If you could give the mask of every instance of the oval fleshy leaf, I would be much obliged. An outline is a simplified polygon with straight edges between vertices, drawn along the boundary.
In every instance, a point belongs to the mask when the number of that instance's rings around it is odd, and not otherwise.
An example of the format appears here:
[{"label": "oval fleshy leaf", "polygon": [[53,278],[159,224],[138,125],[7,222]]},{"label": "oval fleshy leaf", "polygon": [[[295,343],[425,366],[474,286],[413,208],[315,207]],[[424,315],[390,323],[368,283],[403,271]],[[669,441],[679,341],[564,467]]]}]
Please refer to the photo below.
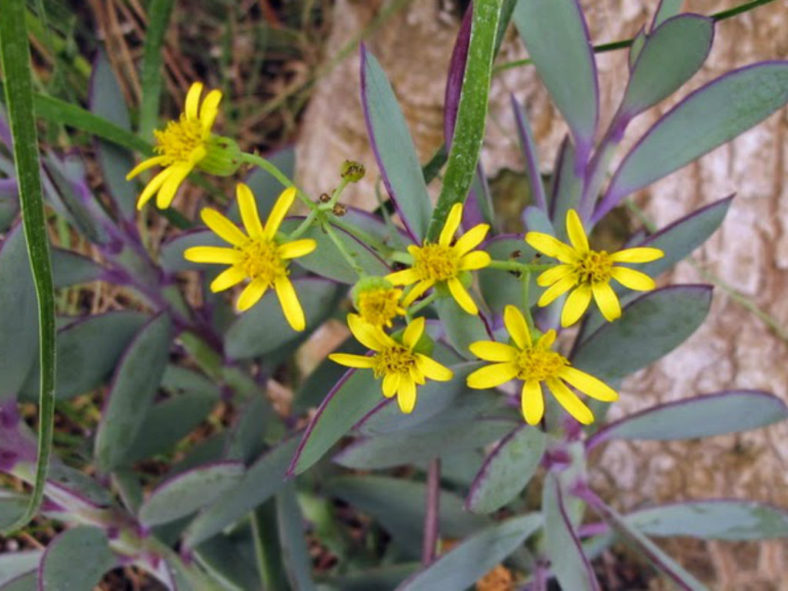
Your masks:
[{"label": "oval fleshy leaf", "polygon": [[38,587],[39,591],[68,591],[76,589],[92,589],[100,580],[103,575],[115,565],[116,560],[109,547],[106,533],[101,528],[90,526],[83,526],[67,530],[50,542],[42,558],[38,574],[39,583]]},{"label": "oval fleshy leaf", "polygon": [[96,437],[95,448],[96,459],[102,471],[108,471],[122,464],[125,459],[125,453],[133,442],[145,418],[148,409],[157,391],[169,358],[169,348],[172,336],[172,324],[169,317],[165,313],[161,313],[148,322],[139,332],[123,354],[114,376],[107,403],[104,408]]},{"label": "oval fleshy leaf", "polygon": [[386,188],[409,233],[416,242],[420,242],[426,232],[431,212],[430,200],[424,180],[418,156],[405,120],[392,88],[378,61],[362,43],[361,48],[361,99],[369,138]]},{"label": "oval fleshy leaf", "polygon": [[628,195],[675,171],[754,126],[780,108],[788,101],[788,61],[774,61],[754,64],[727,73],[690,94],[654,124],[629,153],[618,168],[603,199],[594,213],[592,221],[596,222]]},{"label": "oval fleshy leaf", "polygon": [[[468,348],[471,343],[481,340],[487,340],[491,338],[484,319],[481,315],[472,315],[465,312],[453,298],[447,294],[438,298],[433,304],[441,323],[448,341],[457,352],[466,359],[476,359]],[[472,296],[476,301],[478,297],[471,291]]]},{"label": "oval fleshy leaf", "polygon": [[769,393],[751,390],[731,390],[684,399],[654,406],[607,425],[595,433],[586,443],[589,448],[606,441],[618,439],[635,440],[669,440],[701,438],[753,429],[776,423],[788,418],[788,408],[782,400]]},{"label": "oval fleshy leaf", "polygon": [[531,0],[518,2],[513,13],[513,20],[538,73],[554,102],[572,131],[580,165],[584,166],[589,153],[596,130],[598,115],[598,86],[595,61],[584,17],[579,4],[576,0],[557,2],[553,0]]},{"label": "oval fleshy leaf", "polygon": [[285,570],[292,589],[300,591],[315,591],[316,587],[311,577],[312,561],[307,545],[304,519],[297,498],[296,489],[294,483],[289,483],[276,495],[276,507],[277,525]]},{"label": "oval fleshy leaf", "polygon": [[[39,550],[30,550],[18,552],[6,552],[0,555],[0,587],[13,580],[28,573],[35,573],[40,562],[43,551]],[[24,510],[25,505],[21,506],[20,515]]]},{"label": "oval fleshy leaf", "polygon": [[711,48],[714,30],[714,23],[710,18],[691,14],[685,14],[668,19],[648,36],[631,73],[629,82],[620,108],[623,117],[630,118],[654,105],[677,90],[698,71],[706,59]]},{"label": "oval fleshy leaf", "polygon": [[402,591],[432,591],[438,589],[464,589],[470,586],[499,564],[539,528],[542,522],[542,515],[534,513],[510,518],[490,526],[464,540],[424,569],[406,580],[398,589]]},{"label": "oval fleshy leaf", "polygon": [[83,283],[99,280],[102,276],[104,270],[102,266],[87,257],[71,251],[57,248],[52,248],[51,254],[53,269],[53,280],[55,288],[61,288]]},{"label": "oval fleshy leaf", "polygon": [[508,503],[525,488],[539,466],[546,447],[546,438],[542,430],[526,425],[522,425],[503,439],[488,456],[473,482],[465,505],[471,510],[478,513],[492,513]]},{"label": "oval fleshy leaf", "polygon": [[759,540],[777,538],[788,538],[788,512],[780,508],[752,501],[721,499],[689,501],[657,506],[637,511],[624,516],[625,521],[644,534],[659,537],[677,536],[736,541],[747,540]]},{"label": "oval fleshy leaf", "polygon": [[614,322],[605,324],[579,345],[572,357],[572,364],[602,380],[608,382],[624,377],[656,361],[684,342],[703,322],[709,310],[711,302],[711,285],[680,285],[655,290],[638,298],[624,308],[622,317]]},{"label": "oval fleshy leaf", "polygon": [[566,214],[569,209],[577,209],[583,186],[583,179],[577,172],[577,165],[575,148],[570,140],[566,135],[557,154],[553,170],[553,177],[551,182],[550,217],[559,229],[563,228],[565,224]]},{"label": "oval fleshy leaf", "polygon": [[328,280],[313,278],[303,278],[292,280],[306,319],[306,328],[302,333],[293,330],[283,315],[280,302],[274,290],[269,290],[263,298],[249,310],[238,316],[228,329],[225,336],[225,353],[231,359],[247,359],[257,357],[276,350],[295,341],[303,340],[331,314],[345,289]]},{"label": "oval fleshy leaf", "polygon": [[157,486],[140,508],[139,513],[140,522],[147,526],[170,522],[190,514],[208,505],[221,498],[238,484],[244,474],[244,465],[240,462],[218,462],[213,464],[205,465],[183,472],[166,480]]}]

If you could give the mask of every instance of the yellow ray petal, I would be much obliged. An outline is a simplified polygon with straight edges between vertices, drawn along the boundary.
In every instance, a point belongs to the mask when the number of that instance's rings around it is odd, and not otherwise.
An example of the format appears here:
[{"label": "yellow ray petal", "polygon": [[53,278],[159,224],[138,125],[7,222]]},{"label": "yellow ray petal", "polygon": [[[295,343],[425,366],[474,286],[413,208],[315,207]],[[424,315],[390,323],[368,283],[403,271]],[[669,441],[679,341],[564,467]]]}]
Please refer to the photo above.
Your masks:
[{"label": "yellow ray petal", "polygon": [[197,246],[188,248],[184,252],[184,258],[189,261],[199,263],[224,264],[234,264],[239,263],[242,259],[242,254],[237,250],[232,248],[211,246]]},{"label": "yellow ray petal", "polygon": [[488,224],[479,224],[468,230],[469,231],[464,234],[458,238],[453,248],[460,255],[464,255],[472,250],[484,240],[490,228]]},{"label": "yellow ray petal", "polygon": [[457,203],[452,206],[439,236],[439,244],[445,246],[449,246],[461,222],[463,207],[461,203]]},{"label": "yellow ray petal", "polygon": [[567,274],[557,281],[550,287],[542,293],[537,303],[541,307],[548,306],[559,297],[571,289],[576,283],[575,279],[573,274]]},{"label": "yellow ray petal", "polygon": [[582,424],[588,424],[592,423],[594,418],[592,413],[588,407],[573,393],[569,389],[564,383],[557,379],[551,379],[546,382],[548,387],[561,406],[574,418]]},{"label": "yellow ray petal", "polygon": [[561,370],[559,377],[587,395],[600,401],[611,402],[618,400],[618,393],[606,384],[597,378],[591,375],[572,367],[566,367]]},{"label": "yellow ray petal", "polygon": [[469,374],[467,378],[467,384],[470,388],[479,389],[486,389],[496,387],[513,379],[519,371],[517,366],[512,363],[497,363],[482,367]]},{"label": "yellow ray petal", "polygon": [[160,209],[165,209],[169,207],[175,197],[177,191],[181,184],[192,170],[192,165],[188,164],[177,164],[170,167],[171,172],[158,192],[156,199],[156,206]]},{"label": "yellow ray petal", "polygon": [[415,362],[408,370],[408,374],[415,384],[422,385],[426,383],[426,379],[424,374],[418,368]]},{"label": "yellow ray petal", "polygon": [[581,285],[571,292],[564,304],[561,315],[561,323],[562,327],[568,327],[576,323],[587,309],[590,303],[592,295],[591,287],[585,285]]},{"label": "yellow ray petal", "polygon": [[273,239],[287,213],[296,197],[296,189],[293,187],[289,187],[282,192],[275,203],[270,213],[265,225],[264,232],[266,238]]},{"label": "yellow ray petal", "polygon": [[550,329],[541,336],[538,340],[535,347],[544,350],[549,350],[555,342],[557,337],[557,333],[554,329]]},{"label": "yellow ray petal", "polygon": [[476,304],[469,293],[457,277],[448,280],[447,285],[451,294],[460,307],[467,313],[473,315],[478,315],[478,308]]},{"label": "yellow ray petal", "polygon": [[615,266],[612,270],[612,277],[627,288],[638,291],[648,291],[654,289],[656,285],[653,279],[644,273],[630,268]]},{"label": "yellow ray petal", "polygon": [[523,383],[521,394],[521,411],[526,422],[530,425],[537,425],[541,420],[544,414],[544,400],[540,383],[535,380],[529,380]]},{"label": "yellow ray petal", "polygon": [[254,195],[248,186],[243,183],[236,184],[236,195],[242,222],[249,236],[258,238],[263,236],[263,228],[260,220]]},{"label": "yellow ray petal", "polygon": [[199,118],[204,131],[210,131],[214,123],[218,113],[218,106],[222,97],[221,91],[214,89],[209,92],[203,101],[199,111]]},{"label": "yellow ray petal", "polygon": [[481,251],[473,251],[462,256],[459,262],[459,270],[474,270],[481,269],[488,266],[491,261],[491,257],[487,252]]},{"label": "yellow ray petal", "polygon": [[569,239],[576,252],[585,253],[589,251],[589,243],[580,217],[574,209],[570,209],[567,213],[566,220],[566,228]]},{"label": "yellow ray petal", "polygon": [[233,266],[221,272],[210,284],[210,290],[215,293],[225,290],[237,284],[246,279],[246,274],[238,267]]},{"label": "yellow ray petal", "polygon": [[429,357],[422,354],[416,354],[418,368],[428,379],[439,381],[447,381],[453,378],[453,371]]},{"label": "yellow ray petal", "polygon": [[402,301],[404,307],[408,307],[417,299],[423,295],[429,288],[433,286],[435,282],[432,280],[427,279],[421,281],[411,288],[408,293]]},{"label": "yellow ray petal", "polygon": [[144,160],[137,165],[127,174],[125,178],[127,181],[133,178],[143,171],[158,165],[162,164],[167,160],[167,156],[156,156]]},{"label": "yellow ray petal", "polygon": [[608,283],[599,283],[592,286],[593,294],[595,300],[601,312],[605,319],[611,322],[615,320],[621,316],[621,307],[617,296]]},{"label": "yellow ray petal", "polygon": [[525,241],[534,249],[542,253],[557,259],[564,263],[570,263],[575,261],[578,257],[574,250],[569,246],[560,241],[554,237],[544,233],[536,232],[528,232],[525,237]]},{"label": "yellow ray petal", "polygon": [[659,249],[651,247],[636,247],[619,251],[611,254],[610,257],[613,262],[628,263],[644,263],[653,261],[663,257],[664,255],[663,251]]},{"label": "yellow ray petal", "polygon": [[400,379],[400,374],[397,373],[393,374],[388,374],[384,376],[382,383],[382,389],[383,395],[387,398],[392,398],[396,393],[399,387]]},{"label": "yellow ray petal", "polygon": [[371,368],[374,364],[374,359],[368,356],[342,353],[333,353],[328,356],[332,361],[344,366],[356,368]]},{"label": "yellow ray petal", "polygon": [[302,239],[282,244],[278,248],[278,253],[281,258],[286,260],[301,257],[309,254],[315,250],[317,245],[316,241],[312,239]]},{"label": "yellow ray petal", "polygon": [[144,188],[137,201],[137,209],[141,210],[144,205],[152,198],[171,174],[172,172],[172,167],[167,167],[154,176],[148,184]]},{"label": "yellow ray petal", "polygon": [[560,264],[556,266],[546,270],[539,275],[536,281],[538,286],[545,287],[549,286],[566,277],[573,277],[571,266],[566,264]]},{"label": "yellow ray petal", "polygon": [[274,286],[285,317],[292,328],[296,331],[303,331],[305,328],[305,318],[303,310],[298,299],[297,294],[291,281],[285,276],[280,276],[275,281]]},{"label": "yellow ray petal", "polygon": [[411,350],[416,346],[424,331],[425,325],[425,321],[424,317],[419,317],[410,322],[403,333],[402,340],[403,344],[409,349]]},{"label": "yellow ray petal", "polygon": [[247,285],[241,293],[236,304],[236,308],[240,312],[246,311],[254,305],[260,300],[267,290],[267,285],[263,280],[255,279]]},{"label": "yellow ray petal", "polygon": [[347,318],[347,323],[350,330],[356,339],[364,346],[374,351],[379,351],[387,346],[388,342],[384,337],[386,336],[382,331],[363,321],[360,316],[353,314],[349,314]]},{"label": "yellow ray petal", "polygon": [[510,345],[493,341],[478,341],[469,345],[470,351],[477,357],[485,361],[502,362],[509,362],[514,360],[518,354],[518,350]]},{"label": "yellow ray petal", "polygon": [[218,211],[210,208],[202,208],[200,215],[202,220],[210,229],[225,241],[236,246],[240,246],[249,240],[247,236],[231,221]]},{"label": "yellow ray petal", "polygon": [[199,103],[203,88],[203,84],[200,82],[194,82],[190,87],[187,93],[185,101],[184,113],[188,119],[197,120],[199,113]]},{"label": "yellow ray petal", "polygon": [[519,349],[524,349],[531,346],[532,342],[530,331],[522,312],[516,307],[512,305],[507,305],[504,310],[503,319],[508,333]]},{"label": "yellow ray petal", "polygon": [[409,285],[419,281],[419,276],[412,268],[408,268],[388,274],[384,277],[393,285]]},{"label": "yellow ray petal", "polygon": [[414,409],[416,402],[416,384],[408,377],[402,376],[399,383],[398,390],[397,400],[400,410],[405,414],[410,414]]}]

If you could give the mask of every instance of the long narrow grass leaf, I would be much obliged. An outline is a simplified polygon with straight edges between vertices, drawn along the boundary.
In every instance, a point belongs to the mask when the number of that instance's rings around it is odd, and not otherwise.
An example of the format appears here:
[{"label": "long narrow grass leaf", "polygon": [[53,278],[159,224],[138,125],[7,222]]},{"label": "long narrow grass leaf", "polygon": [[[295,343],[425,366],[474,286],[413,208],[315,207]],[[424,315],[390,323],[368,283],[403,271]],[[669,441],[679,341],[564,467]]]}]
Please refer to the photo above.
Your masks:
[{"label": "long narrow grass leaf", "polygon": [[144,139],[152,137],[152,131],[156,127],[162,83],[163,79],[161,71],[162,61],[162,45],[174,3],[174,0],[153,0],[150,4],[143,54],[143,59],[141,76],[142,92],[139,121],[139,136]]}]

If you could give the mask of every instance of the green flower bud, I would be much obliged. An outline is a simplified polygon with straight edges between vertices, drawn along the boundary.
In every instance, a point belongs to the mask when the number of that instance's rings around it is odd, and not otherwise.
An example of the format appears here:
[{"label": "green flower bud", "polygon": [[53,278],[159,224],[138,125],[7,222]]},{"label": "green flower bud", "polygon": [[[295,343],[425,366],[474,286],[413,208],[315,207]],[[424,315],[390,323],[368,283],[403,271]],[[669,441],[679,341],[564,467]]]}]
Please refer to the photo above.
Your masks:
[{"label": "green flower bud", "polygon": [[230,176],[236,173],[240,167],[242,162],[241,159],[242,153],[237,143],[230,138],[222,136],[212,135],[205,144],[207,152],[205,157],[198,163],[198,168],[210,174],[218,176]]},{"label": "green flower bud", "polygon": [[359,182],[365,175],[365,168],[363,164],[355,161],[346,160],[342,165],[341,170],[341,177],[351,183]]}]

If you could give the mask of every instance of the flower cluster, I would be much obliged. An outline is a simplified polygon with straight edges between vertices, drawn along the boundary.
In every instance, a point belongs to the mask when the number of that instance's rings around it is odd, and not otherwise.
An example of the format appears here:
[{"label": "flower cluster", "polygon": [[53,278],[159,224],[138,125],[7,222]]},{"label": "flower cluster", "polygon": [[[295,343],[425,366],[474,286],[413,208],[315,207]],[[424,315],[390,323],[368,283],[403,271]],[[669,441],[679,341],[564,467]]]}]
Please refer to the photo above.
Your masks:
[{"label": "flower cluster", "polygon": [[[664,255],[659,249],[647,247],[628,248],[614,253],[592,250],[580,216],[570,209],[566,217],[567,244],[546,233],[528,232],[524,239],[535,251],[559,261],[556,265],[524,264],[495,260],[481,247],[490,229],[487,224],[478,224],[457,236],[463,215],[461,202],[451,208],[436,242],[425,240],[391,256],[391,260],[405,266],[384,276],[368,276],[342,245],[328,220],[338,210],[337,198],[346,184],[361,179],[365,168],[359,163],[345,162],[338,190],[316,203],[305,201],[312,211],[299,228],[285,236],[279,228],[299,193],[293,186],[284,190],[275,202],[265,223],[259,217],[256,198],[244,183],[237,184],[236,196],[242,227],[215,209],[203,208],[199,217],[227,246],[193,246],[183,253],[190,262],[227,265],[209,284],[214,293],[245,283],[235,305],[240,313],[253,307],[270,288],[276,293],[286,320],[295,331],[305,330],[306,318],[290,276],[290,261],[310,254],[318,247],[315,239],[299,237],[314,222],[332,239],[339,253],[361,276],[350,294],[357,312],[346,317],[351,334],[370,351],[367,355],[333,353],[331,360],[354,369],[371,369],[387,399],[396,396],[401,412],[410,413],[416,406],[417,388],[428,380],[449,381],[455,373],[431,357],[433,343],[426,331],[426,319],[414,315],[437,298],[452,298],[463,312],[473,316],[481,313],[473,289],[473,271],[489,268],[516,272],[527,282],[531,272],[541,270],[536,283],[544,289],[536,304],[548,307],[568,292],[559,318],[562,328],[576,324],[594,300],[605,320],[613,322],[623,314],[613,280],[627,288],[642,291],[654,289],[654,280],[627,264],[651,262]],[[569,359],[554,349],[557,334],[553,326],[538,331],[529,310],[507,305],[502,318],[510,341],[481,340],[471,344],[468,352],[489,363],[466,376],[468,388],[493,389],[513,380],[521,382],[521,411],[526,422],[534,426],[543,419],[545,388],[571,416],[584,425],[593,422],[593,413],[575,392],[606,402],[617,400],[617,393],[602,381],[572,366]],[[203,85],[195,82],[188,91],[183,115],[155,132],[155,156],[143,161],[128,174],[129,179],[156,165],[164,168],[146,184],[137,202],[140,208],[155,195],[157,207],[168,208],[183,180],[195,169],[218,175],[233,174],[243,161],[265,165],[264,159],[241,153],[234,141],[212,133],[222,93],[212,89],[201,102]]]}]

